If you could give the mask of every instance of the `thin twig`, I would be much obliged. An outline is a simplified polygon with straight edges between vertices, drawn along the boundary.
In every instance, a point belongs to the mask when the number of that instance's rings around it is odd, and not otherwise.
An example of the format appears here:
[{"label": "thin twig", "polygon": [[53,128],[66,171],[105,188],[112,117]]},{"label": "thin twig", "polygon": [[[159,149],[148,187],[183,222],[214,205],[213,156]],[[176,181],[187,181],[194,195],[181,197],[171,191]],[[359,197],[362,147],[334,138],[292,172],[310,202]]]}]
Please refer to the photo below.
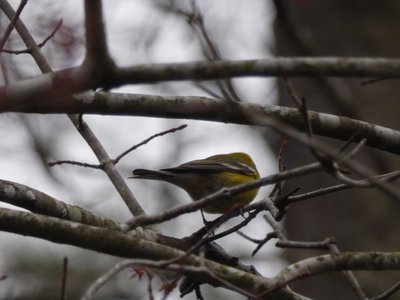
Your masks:
[{"label": "thin twig", "polygon": [[[344,175],[337,166],[343,161],[355,155],[366,144],[367,140],[365,138],[361,140],[351,152],[335,161],[335,163],[325,155],[323,155],[312,147],[310,149],[315,158],[323,165],[328,172],[341,181],[350,185],[358,186],[358,182]],[[306,103],[304,98],[300,99],[300,98],[296,93],[291,83],[288,79],[284,79],[289,94],[298,107],[303,116],[304,121],[305,125],[305,130],[311,140],[313,137],[311,123],[309,119]]]},{"label": "thin twig", "polygon": [[[300,112],[303,118],[304,126],[304,130],[308,137],[310,141],[313,140],[313,131],[307,108],[305,99],[298,96],[290,80],[284,77],[284,82],[286,86],[288,93],[292,100],[295,104]],[[329,173],[336,171],[333,164],[333,160],[322,153],[318,151],[310,143],[307,145],[311,153],[321,164]]]},{"label": "thin twig", "polygon": [[193,84],[198,88],[206,93],[210,96],[215,98],[216,99],[223,99],[223,97],[218,94],[207,87],[203,84],[199,82],[194,82]]},{"label": "thin twig", "polygon": [[341,154],[339,153],[344,153],[346,149],[348,149],[355,141],[356,135],[354,132],[343,145],[339,148],[338,153]]},{"label": "thin twig", "polygon": [[[285,171],[286,170],[286,166],[283,161],[284,159],[284,154],[286,149],[288,145],[289,140],[287,136],[284,136],[281,142],[280,147],[278,154],[278,168],[279,172]],[[270,195],[270,197],[276,193],[274,192],[278,192],[278,197],[282,194],[282,190],[284,182],[278,182],[272,191]]]},{"label": "thin twig", "polygon": [[12,31],[13,30],[18,19],[28,1],[29,0],[21,0],[16,12],[15,13],[5,31],[0,41],[0,50],[1,52],[3,48]]},{"label": "thin twig", "polygon": [[363,81],[361,82],[361,86],[363,86],[373,84],[377,82],[382,81],[393,79],[393,77],[385,76],[383,77],[377,78]]},{"label": "thin twig", "polygon": [[284,78],[283,80],[285,84],[286,88],[287,91],[290,97],[297,107],[303,116],[305,128],[305,132],[310,136],[312,136],[312,129],[310,121],[308,116],[308,112],[306,106],[304,98],[300,98],[297,94],[291,82],[288,78]]},{"label": "thin twig", "polygon": [[154,300],[154,298],[152,284],[153,275],[149,272],[147,272],[148,279],[147,290],[149,296],[149,300]]},{"label": "thin twig", "polygon": [[[366,139],[362,139],[350,153],[341,157],[334,162],[332,159],[318,151],[313,147],[309,144],[309,148],[314,157],[318,160],[325,169],[329,173],[339,180],[349,185],[356,186],[361,186],[363,187],[367,184],[361,183],[357,180],[354,180],[348,177],[341,172],[338,166],[341,162],[345,161],[349,158],[353,156],[365,145],[367,141]],[[309,137],[310,141],[312,140],[313,136],[312,128],[307,109],[305,99],[298,96],[295,91],[291,83],[288,79],[284,79],[287,87],[288,92],[292,99],[296,104],[303,117],[305,126],[305,131]]]},{"label": "thin twig", "polygon": [[[205,42],[207,48],[203,47],[206,51],[207,49],[206,55],[210,61],[222,60],[223,59],[219,51],[216,43],[212,39],[208,33],[207,29],[205,28],[204,21],[203,17],[195,1],[192,1],[192,12],[191,16],[192,16],[190,24],[194,24],[198,26],[199,31]],[[232,101],[241,101],[230,79],[225,79],[223,80],[217,80],[216,82],[221,92],[225,98],[225,100]]]},{"label": "thin twig", "polygon": [[[114,164],[114,165],[118,163],[123,157],[132,151],[145,144],[146,144],[153,139],[157,137],[162,136],[166,134],[175,132],[176,131],[181,130],[187,127],[187,125],[185,124],[174,128],[170,129],[156,134],[137,144],[133,146],[119,155],[114,159],[109,160]],[[68,160],[60,160],[56,161],[47,163],[49,167],[52,167],[56,165],[67,164],[69,164],[82,167],[86,167],[96,169],[104,169],[104,164],[105,166],[106,161],[103,161],[99,164],[91,164],[80,162]]]},{"label": "thin twig", "polygon": [[113,160],[114,164],[116,164],[126,155],[132,151],[143,145],[147,144],[149,142],[153,139],[157,137],[161,136],[181,130],[185,129],[188,125],[186,124],[184,124],[179,126],[153,135],[141,142],[133,146],[119,155],[114,159]]},{"label": "thin twig", "polygon": [[234,232],[236,232],[241,228],[247,225],[252,220],[257,216],[260,211],[258,210],[256,210],[249,214],[249,216],[245,218],[245,220],[234,226],[229,229],[210,237],[206,238],[204,243],[209,243],[216,240],[228,235]]},{"label": "thin twig", "polygon": [[68,272],[68,258],[66,255],[63,260],[63,270],[62,275],[61,292],[61,300],[65,300],[67,299],[66,292],[66,287]]},{"label": "thin twig", "polygon": [[42,42],[38,44],[39,47],[43,47],[50,39],[54,37],[56,33],[61,27],[63,23],[63,20],[62,19],[59,21],[58,22],[53,30]]},{"label": "thin twig", "polygon": [[102,168],[101,164],[91,164],[80,162],[68,160],[57,160],[59,161],[49,162],[46,164],[50,167],[63,164],[68,164],[77,166],[90,168],[97,169],[102,169]]},{"label": "thin twig", "polygon": [[[368,139],[364,138],[362,139],[361,139],[349,153],[343,157],[343,159],[347,159],[351,157],[354,157],[366,144]],[[340,163],[340,160],[336,161],[339,163]]]},{"label": "thin twig", "polygon": [[282,228],[280,228],[273,218],[266,214],[266,215],[263,216],[264,218],[273,229],[279,239],[279,240],[276,244],[277,247],[286,248],[309,249],[315,249],[328,250],[330,244],[333,240],[331,237],[323,239],[322,241],[314,242],[293,241],[287,239],[285,234]]},{"label": "thin twig", "polygon": [[286,136],[284,136],[281,142],[280,148],[278,154],[278,170],[281,172],[286,170],[286,164],[285,166],[283,162],[284,154],[284,153],[288,145],[289,141],[288,137]]},{"label": "thin twig", "polygon": [[190,255],[194,253],[204,245],[209,243],[212,241],[207,239],[216,229],[228,220],[233,212],[233,210],[214,220],[210,225],[207,225],[199,230],[195,233],[191,235],[192,239],[194,235],[198,241],[187,250],[186,250],[184,254],[175,258],[169,260],[165,260],[161,266],[165,267],[171,264],[177,263],[182,261]]},{"label": "thin twig", "polygon": [[399,281],[396,283],[390,288],[388,290],[377,296],[372,298],[367,299],[369,300],[382,300],[387,299],[391,296],[398,292],[400,289],[400,281]]},{"label": "thin twig", "polygon": [[255,256],[260,249],[269,241],[274,238],[277,238],[277,234],[274,232],[269,232],[264,239],[258,240],[259,241],[254,240],[254,241],[257,245],[257,246],[250,255]]},{"label": "thin twig", "polygon": [[[209,34],[204,24],[204,19],[199,8],[196,3],[196,1],[192,0],[191,3],[191,11],[185,11],[173,4],[169,6],[165,5],[161,5],[163,8],[173,12],[180,16],[184,16],[187,22],[190,26],[196,35],[199,40],[203,50],[204,55],[208,61],[218,61],[223,60],[217,45],[213,40]],[[230,78],[224,78],[222,79],[217,79],[215,82],[218,88],[222,95],[221,97],[229,102],[236,101],[240,101],[240,98],[237,93],[234,87]],[[204,86],[200,86],[201,89],[204,90]],[[211,91],[206,91],[209,93]],[[219,96],[216,98],[221,98]]]},{"label": "thin twig", "polygon": [[273,200],[273,205],[277,208],[274,210],[272,210],[271,204],[267,203],[268,207],[268,211],[269,210],[276,221],[280,221],[284,216],[286,213],[288,204],[287,199],[294,194],[301,188],[297,187],[296,187],[284,195],[281,195]]},{"label": "thin twig", "polygon": [[[359,182],[363,183],[367,183],[369,184],[364,186],[362,185],[356,186],[345,184],[345,183],[329,187],[323,188],[313,191],[297,195],[290,196],[286,201],[286,204],[289,204],[316,197],[339,191],[356,187],[365,187],[363,188],[371,187],[375,186],[366,179],[362,180],[359,180]],[[375,178],[387,181],[391,181],[396,179],[400,177],[400,171],[395,171],[393,172],[375,176],[377,177]]]},{"label": "thin twig", "polygon": [[[40,43],[37,46],[41,48],[46,45],[46,44],[50,39],[54,37],[56,33],[61,27],[63,23],[63,22],[62,18],[56,25],[55,27],[49,35]],[[30,48],[26,48],[28,49],[19,50],[15,50],[5,49],[4,48],[2,52],[7,53],[14,54],[18,55],[19,54],[31,53],[32,49]]]}]

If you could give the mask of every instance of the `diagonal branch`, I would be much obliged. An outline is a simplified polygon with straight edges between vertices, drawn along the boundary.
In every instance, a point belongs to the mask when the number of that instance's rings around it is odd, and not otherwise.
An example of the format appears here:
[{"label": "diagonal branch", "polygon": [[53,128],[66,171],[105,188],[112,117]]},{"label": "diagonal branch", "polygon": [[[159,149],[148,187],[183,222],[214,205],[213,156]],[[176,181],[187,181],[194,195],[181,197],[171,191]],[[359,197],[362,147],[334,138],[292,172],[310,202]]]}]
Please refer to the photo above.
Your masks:
[{"label": "diagonal branch", "polygon": [[14,182],[4,180],[0,180],[0,201],[43,215],[55,217],[93,226],[113,228],[119,228],[118,224],[110,219],[94,215],[93,213],[89,212],[78,206],[67,204],[33,188]]},{"label": "diagonal branch", "polygon": [[18,19],[28,1],[29,0],[21,0],[20,3],[14,16],[11,20],[9,25],[7,27],[1,39],[0,40],[0,52],[3,50],[4,46],[10,35],[15,26],[15,23]]}]

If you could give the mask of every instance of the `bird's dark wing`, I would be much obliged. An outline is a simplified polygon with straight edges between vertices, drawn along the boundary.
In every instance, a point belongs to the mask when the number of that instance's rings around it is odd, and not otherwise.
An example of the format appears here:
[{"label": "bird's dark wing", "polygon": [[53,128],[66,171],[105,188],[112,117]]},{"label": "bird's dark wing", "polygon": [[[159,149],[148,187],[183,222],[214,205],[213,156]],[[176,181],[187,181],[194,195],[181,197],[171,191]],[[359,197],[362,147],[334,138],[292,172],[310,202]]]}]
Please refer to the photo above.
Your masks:
[{"label": "bird's dark wing", "polygon": [[247,174],[254,174],[256,170],[242,163],[238,162],[228,162],[230,163],[225,162],[211,161],[208,159],[203,160],[195,160],[178,166],[173,168],[166,168],[159,171],[178,172],[225,172],[231,172]]}]

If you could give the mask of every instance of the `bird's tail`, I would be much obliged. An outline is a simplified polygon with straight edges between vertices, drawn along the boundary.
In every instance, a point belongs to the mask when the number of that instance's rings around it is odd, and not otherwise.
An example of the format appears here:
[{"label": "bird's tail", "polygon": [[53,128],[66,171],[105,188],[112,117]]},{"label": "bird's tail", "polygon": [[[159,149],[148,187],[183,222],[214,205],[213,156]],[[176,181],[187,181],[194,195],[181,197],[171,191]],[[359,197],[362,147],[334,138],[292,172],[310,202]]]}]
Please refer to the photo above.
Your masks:
[{"label": "bird's tail", "polygon": [[127,178],[142,179],[159,180],[163,180],[168,181],[168,177],[169,178],[174,175],[169,172],[165,171],[160,171],[144,169],[136,169],[131,173],[134,175]]}]

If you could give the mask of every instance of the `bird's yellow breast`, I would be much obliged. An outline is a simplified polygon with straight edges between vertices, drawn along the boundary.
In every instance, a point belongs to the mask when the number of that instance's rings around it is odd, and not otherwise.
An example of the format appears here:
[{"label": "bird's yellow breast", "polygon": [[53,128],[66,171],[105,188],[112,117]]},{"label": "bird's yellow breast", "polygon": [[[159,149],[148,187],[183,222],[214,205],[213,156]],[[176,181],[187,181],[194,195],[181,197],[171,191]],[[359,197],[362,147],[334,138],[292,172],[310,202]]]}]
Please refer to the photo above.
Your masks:
[{"label": "bird's yellow breast", "polygon": [[[186,186],[186,188],[182,186],[188,193],[194,201],[201,199],[226,187],[232,187],[252,181],[258,178],[255,174],[254,178],[247,175],[229,172],[219,172],[217,175],[211,174],[205,178],[199,177],[195,180],[191,180],[192,183],[196,185],[196,188]],[[203,211],[210,213],[217,213],[221,214],[226,212],[235,205],[244,206],[250,203],[257,195],[259,188],[235,195],[226,199],[216,199],[214,203],[204,208]]]}]

